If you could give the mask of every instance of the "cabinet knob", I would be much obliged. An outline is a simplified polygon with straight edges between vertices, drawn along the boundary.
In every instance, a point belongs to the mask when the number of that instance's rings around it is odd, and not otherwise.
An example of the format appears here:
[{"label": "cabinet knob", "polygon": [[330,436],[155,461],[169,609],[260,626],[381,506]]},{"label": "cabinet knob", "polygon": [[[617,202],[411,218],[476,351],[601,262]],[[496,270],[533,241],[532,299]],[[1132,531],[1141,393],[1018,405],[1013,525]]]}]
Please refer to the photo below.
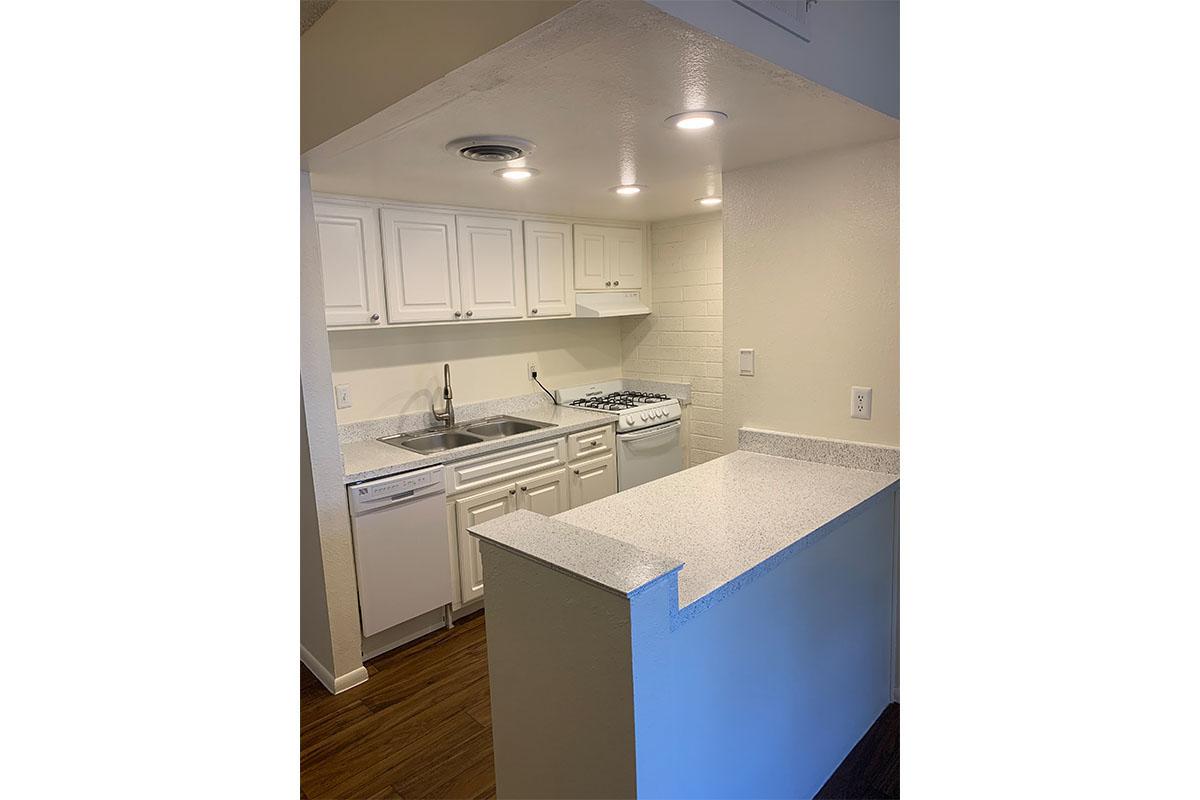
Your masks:
[{"label": "cabinet knob", "polygon": [[619,286],[619,281],[614,281],[613,284],[615,286]]},{"label": "cabinet knob", "polygon": [[458,318],[462,316],[461,312],[459,311],[455,311],[454,314],[455,317]]},{"label": "cabinet knob", "polygon": [[608,286],[612,286],[612,282],[610,281],[606,281],[605,285]]},{"label": "cabinet knob", "polygon": [[580,470],[578,469],[574,469],[574,474],[578,475],[579,473],[580,475]]},{"label": "cabinet knob", "polygon": [[466,312],[466,316],[469,317],[473,316],[473,311],[469,310]]},{"label": "cabinet knob", "polygon": [[514,495],[516,494],[516,490],[514,489],[510,489],[509,492],[510,495]]},{"label": "cabinet knob", "polygon": [[531,309],[531,313],[536,315],[538,313],[538,309],[534,308],[535,309]]},{"label": "cabinet knob", "polygon": [[522,486],[520,490],[524,492],[528,490],[528,487],[526,486]]},{"label": "cabinet knob", "polygon": [[380,315],[376,313],[371,315],[370,320],[373,322],[378,322],[380,318]]}]

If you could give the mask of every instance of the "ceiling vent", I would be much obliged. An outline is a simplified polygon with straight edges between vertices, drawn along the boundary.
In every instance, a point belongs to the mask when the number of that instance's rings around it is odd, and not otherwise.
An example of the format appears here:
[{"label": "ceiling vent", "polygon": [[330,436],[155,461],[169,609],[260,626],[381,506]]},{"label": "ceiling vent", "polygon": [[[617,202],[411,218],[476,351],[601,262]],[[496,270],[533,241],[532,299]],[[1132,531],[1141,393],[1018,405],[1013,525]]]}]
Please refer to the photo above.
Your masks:
[{"label": "ceiling vent", "polygon": [[456,153],[466,159],[481,162],[492,163],[513,161],[530,155],[536,147],[532,142],[515,137],[503,136],[471,136],[450,141],[445,147],[448,152]]}]

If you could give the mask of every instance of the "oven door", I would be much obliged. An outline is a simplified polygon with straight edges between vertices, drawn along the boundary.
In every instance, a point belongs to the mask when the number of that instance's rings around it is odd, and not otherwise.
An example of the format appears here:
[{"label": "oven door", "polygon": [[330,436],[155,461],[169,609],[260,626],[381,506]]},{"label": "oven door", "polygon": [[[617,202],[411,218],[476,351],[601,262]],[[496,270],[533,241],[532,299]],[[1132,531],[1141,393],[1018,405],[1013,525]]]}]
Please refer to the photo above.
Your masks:
[{"label": "oven door", "polygon": [[616,435],[618,486],[619,492],[682,470],[681,422],[678,420],[651,428]]}]

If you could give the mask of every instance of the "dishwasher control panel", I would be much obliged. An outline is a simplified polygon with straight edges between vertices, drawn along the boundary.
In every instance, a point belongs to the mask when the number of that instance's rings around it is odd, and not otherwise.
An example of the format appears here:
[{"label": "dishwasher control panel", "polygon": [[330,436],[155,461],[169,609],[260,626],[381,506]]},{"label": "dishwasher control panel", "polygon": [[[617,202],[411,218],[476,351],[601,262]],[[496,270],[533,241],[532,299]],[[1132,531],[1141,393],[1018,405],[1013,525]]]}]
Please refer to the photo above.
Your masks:
[{"label": "dishwasher control panel", "polygon": [[348,487],[352,509],[357,510],[364,510],[375,505],[412,496],[416,494],[427,494],[442,491],[442,467],[435,467],[362,483]]}]

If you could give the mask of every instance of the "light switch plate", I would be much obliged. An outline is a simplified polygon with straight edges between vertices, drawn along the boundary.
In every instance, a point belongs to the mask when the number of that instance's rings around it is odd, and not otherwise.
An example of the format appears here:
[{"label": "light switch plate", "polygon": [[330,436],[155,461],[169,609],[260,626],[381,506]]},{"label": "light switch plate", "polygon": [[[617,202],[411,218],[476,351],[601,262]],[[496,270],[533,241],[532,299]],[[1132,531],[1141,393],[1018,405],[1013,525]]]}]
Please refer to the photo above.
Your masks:
[{"label": "light switch plate", "polygon": [[340,384],[335,386],[336,406],[339,409],[351,408],[352,404],[351,392],[349,384]]},{"label": "light switch plate", "polygon": [[871,419],[872,407],[872,389],[869,387],[852,387],[851,394],[851,412],[850,416],[853,418],[867,420]]},{"label": "light switch plate", "polygon": [[754,376],[754,367],[755,353],[754,349],[739,349],[739,374],[745,376]]}]

